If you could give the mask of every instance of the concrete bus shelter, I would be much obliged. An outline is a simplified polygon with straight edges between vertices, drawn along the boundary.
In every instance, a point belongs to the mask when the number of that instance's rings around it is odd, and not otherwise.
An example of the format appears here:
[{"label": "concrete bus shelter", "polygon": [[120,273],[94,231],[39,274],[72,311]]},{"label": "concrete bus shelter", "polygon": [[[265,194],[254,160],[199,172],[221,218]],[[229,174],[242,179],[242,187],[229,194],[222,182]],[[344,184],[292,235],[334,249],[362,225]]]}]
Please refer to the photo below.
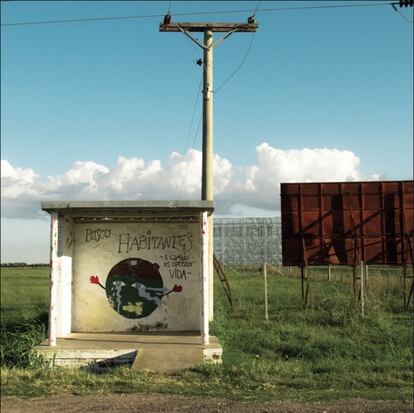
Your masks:
[{"label": "concrete bus shelter", "polygon": [[[41,202],[42,209],[51,215],[50,307],[49,312],[49,340],[36,348],[44,357],[62,365],[111,363],[120,364],[128,361],[138,368],[151,368],[155,370],[168,370],[169,364],[161,361],[165,358],[172,361],[171,370],[208,359],[215,361],[221,360],[221,348],[216,338],[209,336],[209,317],[212,313],[209,296],[212,283],[208,276],[208,216],[215,209],[212,201],[103,201],[96,202],[60,201],[56,202]],[[158,359],[158,364],[151,363],[151,359]]]}]

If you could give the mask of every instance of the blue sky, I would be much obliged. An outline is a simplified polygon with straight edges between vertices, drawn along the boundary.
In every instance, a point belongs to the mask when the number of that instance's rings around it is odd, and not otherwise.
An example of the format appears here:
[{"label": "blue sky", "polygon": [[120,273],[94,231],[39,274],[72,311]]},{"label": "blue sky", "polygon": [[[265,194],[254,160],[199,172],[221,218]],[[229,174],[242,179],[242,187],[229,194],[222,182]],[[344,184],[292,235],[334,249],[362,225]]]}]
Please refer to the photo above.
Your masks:
[{"label": "blue sky", "polygon": [[[161,17],[137,19],[2,27],[1,48],[2,227],[2,261],[43,259],[48,253],[47,220],[39,221],[39,199],[167,199],[199,197],[199,152],[201,148],[201,129],[197,130],[201,114],[200,69],[195,62],[203,53],[182,34],[158,32]],[[278,214],[278,182],[291,180],[412,179],[413,162],[413,26],[388,5],[263,12],[259,9],[330,5],[388,3],[384,2],[281,2],[262,1],[257,14],[258,32],[234,34],[214,51],[214,82],[216,90],[239,65],[253,40],[250,52],[241,68],[214,96],[214,144],[218,213],[233,215]],[[118,2],[1,2],[2,23],[138,15],[165,15],[170,2]],[[179,13],[256,9],[258,1],[182,2],[171,1],[171,11],[175,21],[245,21],[250,13],[212,14],[174,17]],[[28,240],[36,233],[41,233],[41,244],[27,241],[27,246],[16,253],[15,233]],[[405,17],[413,21],[412,9],[400,9]],[[188,180],[189,170],[195,179]]]}]

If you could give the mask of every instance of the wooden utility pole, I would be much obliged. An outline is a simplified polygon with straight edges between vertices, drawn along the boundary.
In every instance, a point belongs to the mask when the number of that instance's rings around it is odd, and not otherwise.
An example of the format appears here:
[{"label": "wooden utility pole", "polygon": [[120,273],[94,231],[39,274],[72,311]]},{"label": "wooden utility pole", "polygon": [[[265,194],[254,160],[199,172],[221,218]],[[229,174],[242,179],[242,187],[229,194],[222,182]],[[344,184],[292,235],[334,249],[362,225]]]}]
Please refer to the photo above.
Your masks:
[{"label": "wooden utility pole", "polygon": [[[213,49],[219,45],[232,34],[236,32],[256,32],[258,25],[254,20],[254,16],[251,16],[246,23],[222,23],[200,22],[191,23],[189,22],[172,22],[171,16],[167,14],[164,19],[159,28],[159,32],[180,32],[184,34],[188,37],[204,51],[203,62],[203,130],[202,179],[201,200],[214,201],[213,188],[213,95],[214,91],[213,86]],[[213,316],[213,258],[214,244],[213,215],[211,214],[208,220],[209,228],[209,278],[210,320]],[[203,43],[190,34],[194,32],[200,32],[204,34],[204,39]],[[213,41],[213,32],[226,33],[216,42]]]}]

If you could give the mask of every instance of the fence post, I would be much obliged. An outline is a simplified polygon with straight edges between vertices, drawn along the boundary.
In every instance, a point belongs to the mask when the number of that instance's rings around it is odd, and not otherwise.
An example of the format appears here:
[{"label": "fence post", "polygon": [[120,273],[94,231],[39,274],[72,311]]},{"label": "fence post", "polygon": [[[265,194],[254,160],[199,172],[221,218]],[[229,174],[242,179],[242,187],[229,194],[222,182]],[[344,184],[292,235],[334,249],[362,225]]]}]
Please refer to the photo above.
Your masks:
[{"label": "fence post", "polygon": [[365,307],[365,299],[364,294],[365,296],[364,279],[364,269],[365,267],[362,260],[360,265],[361,269],[360,278],[360,284],[361,302],[361,313],[363,317],[365,316],[364,309],[365,311],[364,305]]},{"label": "fence post", "polygon": [[265,317],[265,321],[268,321],[268,300],[267,281],[267,265],[265,261],[263,266],[264,278],[264,307]]},{"label": "fence post", "polygon": [[[407,304],[406,289],[406,285],[407,267],[405,262],[403,265],[402,281],[403,295],[404,306],[408,305]],[[388,273],[387,275],[387,282],[388,280]]]}]

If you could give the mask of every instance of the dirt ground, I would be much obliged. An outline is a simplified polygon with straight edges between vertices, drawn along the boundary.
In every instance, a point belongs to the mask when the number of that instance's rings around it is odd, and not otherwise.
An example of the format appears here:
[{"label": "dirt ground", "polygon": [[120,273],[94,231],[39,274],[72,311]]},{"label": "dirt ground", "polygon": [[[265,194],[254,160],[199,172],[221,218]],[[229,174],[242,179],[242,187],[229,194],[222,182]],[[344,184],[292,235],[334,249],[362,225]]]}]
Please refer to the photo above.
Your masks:
[{"label": "dirt ground", "polygon": [[395,413],[413,413],[413,404],[399,401],[375,401],[359,399],[315,403],[283,402],[241,402],[223,399],[200,397],[187,397],[174,395],[156,394],[144,394],[122,395],[111,394],[95,396],[79,396],[71,395],[53,396],[30,399],[20,399],[12,397],[1,397],[1,413],[68,412],[72,413],[89,412],[131,412],[148,413],[152,412],[161,413],[166,412],[195,413],[225,413],[229,412],[254,413]]}]

